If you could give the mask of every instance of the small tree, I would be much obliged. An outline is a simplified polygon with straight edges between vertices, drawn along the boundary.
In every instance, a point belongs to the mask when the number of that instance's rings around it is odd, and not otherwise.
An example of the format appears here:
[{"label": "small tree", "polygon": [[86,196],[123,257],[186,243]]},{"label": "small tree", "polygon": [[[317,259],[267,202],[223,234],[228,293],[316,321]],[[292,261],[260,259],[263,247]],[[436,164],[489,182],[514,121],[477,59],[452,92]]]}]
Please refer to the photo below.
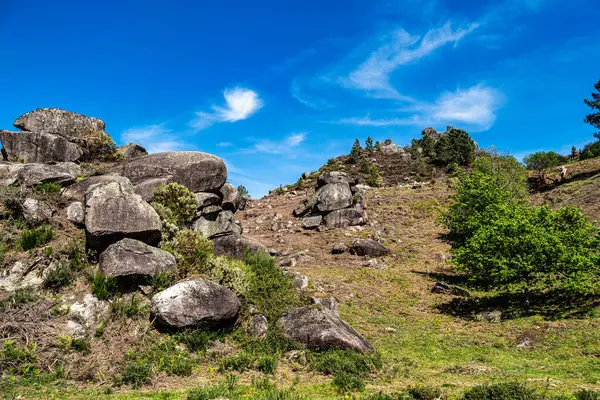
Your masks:
[{"label": "small tree", "polygon": [[241,197],[246,199],[250,198],[249,192],[248,191],[246,187],[242,185],[237,186],[237,190]]},{"label": "small tree", "polygon": [[526,156],[524,159],[525,164],[528,169],[537,171],[539,176],[540,180],[545,180],[545,170],[554,167],[558,166],[566,162],[566,157],[563,156],[555,152],[551,151],[549,152],[537,152]]},{"label": "small tree", "polygon": [[598,93],[591,93],[592,99],[584,99],[585,104],[593,110],[597,110],[597,112],[590,114],[585,117],[584,122],[589,124],[599,131],[593,134],[595,138],[600,139],[600,80],[593,86]]},{"label": "small tree", "polygon": [[572,146],[571,151],[570,157],[571,161],[574,161],[577,157],[578,154],[577,149],[575,146]]},{"label": "small tree", "polygon": [[372,138],[369,136],[365,141],[365,146],[366,150],[372,152],[375,150],[375,146]]},{"label": "small tree", "polygon": [[382,147],[381,143],[378,141],[376,141],[375,144],[375,150],[380,151],[381,151]]},{"label": "small tree", "polygon": [[475,151],[476,147],[475,143],[466,131],[452,127],[448,127],[448,131],[439,137],[439,138],[435,144],[435,160],[444,164],[456,163],[460,166],[465,166],[471,164],[475,159]]},{"label": "small tree", "polygon": [[351,150],[349,160],[351,163],[355,164],[359,163],[362,156],[362,148],[359,139],[357,138],[354,143]]}]

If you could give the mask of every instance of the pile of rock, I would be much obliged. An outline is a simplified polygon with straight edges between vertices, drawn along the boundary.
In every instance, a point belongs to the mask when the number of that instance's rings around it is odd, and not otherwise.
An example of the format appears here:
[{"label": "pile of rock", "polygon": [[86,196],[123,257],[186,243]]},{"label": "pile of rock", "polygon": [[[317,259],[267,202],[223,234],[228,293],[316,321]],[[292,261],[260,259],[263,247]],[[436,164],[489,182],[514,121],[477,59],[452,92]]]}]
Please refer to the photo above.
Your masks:
[{"label": "pile of rock", "polygon": [[359,190],[357,186],[357,182],[353,180],[344,172],[334,171],[322,175],[318,178],[316,192],[305,201],[299,208],[294,211],[294,216],[298,218],[303,218],[303,227],[306,229],[315,229],[320,227],[335,228],[345,228],[350,226],[363,225],[367,223],[368,219],[366,212],[364,210],[365,206],[363,194]]}]

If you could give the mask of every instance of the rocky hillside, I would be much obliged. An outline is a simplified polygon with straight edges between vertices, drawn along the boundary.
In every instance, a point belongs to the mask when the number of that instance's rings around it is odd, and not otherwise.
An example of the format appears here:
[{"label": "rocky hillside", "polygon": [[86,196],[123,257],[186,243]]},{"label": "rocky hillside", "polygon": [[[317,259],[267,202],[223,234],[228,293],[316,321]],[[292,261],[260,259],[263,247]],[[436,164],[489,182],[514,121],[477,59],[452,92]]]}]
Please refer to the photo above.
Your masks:
[{"label": "rocky hillside", "polygon": [[[465,277],[455,274],[449,264],[450,247],[436,219],[448,205],[454,179],[442,169],[389,142],[365,156],[382,178],[375,187],[367,186],[373,172],[345,156],[330,161],[320,171],[305,174],[296,184],[277,189],[263,199],[247,200],[228,182],[225,164],[216,156],[195,152],[148,154],[138,145],[115,147],[102,121],[58,109],[39,109],[18,118],[14,124],[23,132],[0,131],[5,161],[0,164],[0,336],[5,341],[0,349],[0,391],[5,398],[312,399],[362,398],[367,399],[461,399],[473,386],[517,381],[553,394],[569,394],[582,389],[599,389],[600,324],[595,309],[556,321],[553,300],[518,299],[465,288]],[[568,203],[564,189],[580,180],[574,179],[534,197],[540,201],[559,194]]]}]

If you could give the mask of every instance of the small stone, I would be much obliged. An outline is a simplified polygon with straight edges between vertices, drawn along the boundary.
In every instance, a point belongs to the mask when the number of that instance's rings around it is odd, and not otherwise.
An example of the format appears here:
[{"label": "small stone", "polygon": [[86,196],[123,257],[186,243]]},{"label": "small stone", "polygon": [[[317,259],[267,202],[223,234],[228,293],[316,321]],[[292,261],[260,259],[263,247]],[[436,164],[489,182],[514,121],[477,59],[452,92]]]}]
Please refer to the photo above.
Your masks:
[{"label": "small stone", "polygon": [[345,253],[348,249],[346,245],[343,243],[338,243],[336,244],[335,244],[332,250],[332,254],[341,254]]},{"label": "small stone", "polygon": [[73,202],[68,206],[67,211],[67,219],[74,224],[78,226],[83,226],[85,218],[84,210],[82,202]]},{"label": "small stone", "polygon": [[395,333],[398,331],[394,328],[390,327],[386,327],[385,330],[386,332],[391,333]]}]

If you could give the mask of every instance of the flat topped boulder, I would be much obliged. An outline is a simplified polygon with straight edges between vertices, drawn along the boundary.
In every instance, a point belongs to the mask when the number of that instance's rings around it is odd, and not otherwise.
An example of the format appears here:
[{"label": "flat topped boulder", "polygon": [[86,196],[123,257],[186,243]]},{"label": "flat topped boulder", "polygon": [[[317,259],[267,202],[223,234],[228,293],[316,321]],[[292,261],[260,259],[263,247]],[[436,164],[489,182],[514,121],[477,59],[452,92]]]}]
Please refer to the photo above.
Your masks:
[{"label": "flat topped boulder", "polygon": [[333,311],[321,305],[315,305],[307,307],[297,308],[290,311],[283,316],[280,321],[283,327],[283,332],[285,337],[310,349],[321,350],[325,351],[331,349],[348,349],[360,352],[370,352],[374,351],[373,346],[361,335],[353,328],[345,322]]},{"label": "flat topped boulder", "polygon": [[131,180],[134,185],[152,178],[172,178],[173,181],[185,186],[193,192],[217,192],[225,183],[227,176],[226,166],[221,159],[213,155],[201,152],[165,152],[139,157],[129,161],[119,168],[120,173]]},{"label": "flat topped boulder", "polygon": [[104,131],[105,127],[105,123],[101,120],[97,118],[92,118],[76,113],[58,108],[39,108],[35,110],[24,114],[15,120],[14,126],[25,131],[34,132],[40,132],[56,134],[71,140],[78,139],[84,139],[91,134]]},{"label": "flat topped boulder", "polygon": [[126,238],[109,246],[100,256],[99,264],[101,273],[108,277],[113,277],[125,282],[143,281],[156,276],[156,274],[176,270],[176,259],[172,254],[164,250],[150,246],[138,240]]},{"label": "flat topped boulder", "polygon": [[162,225],[159,216],[153,208],[138,195],[133,192],[133,187],[128,183],[116,181],[92,186],[88,189],[85,195],[85,218],[86,242],[88,249],[92,249],[101,253],[111,244],[125,238],[137,239],[154,246],[159,244],[161,237],[160,230]]},{"label": "flat topped boulder", "polygon": [[48,164],[30,163],[32,164],[14,164],[10,173],[12,177],[16,178],[19,183],[28,186],[33,186],[40,183],[55,183],[63,186],[67,186],[75,182],[76,178],[73,174],[78,170],[76,165],[68,163],[64,163],[52,165]]},{"label": "flat topped boulder", "polygon": [[96,176],[92,176],[76,182],[74,184],[63,190],[62,195],[63,197],[71,200],[83,202],[85,198],[85,194],[92,186],[104,184],[112,182],[120,182],[127,186],[131,186],[130,182],[127,178],[117,175],[100,175]]},{"label": "flat topped boulder", "polygon": [[268,255],[267,247],[257,239],[246,235],[234,234],[225,236],[221,236],[213,239],[214,251],[215,255],[232,257],[235,258],[243,258],[247,251],[254,253],[261,252]]},{"label": "flat topped boulder", "polygon": [[350,183],[351,179],[347,173],[339,171],[331,171],[333,172],[326,173],[319,176],[317,182],[318,188],[328,184],[335,183]]},{"label": "flat topped boulder", "polygon": [[45,163],[67,161],[77,161],[81,159],[84,153],[83,149],[76,144],[59,135],[41,132],[13,132],[4,130],[0,130],[0,140],[9,160],[16,160],[27,163]]},{"label": "flat topped boulder", "polygon": [[236,322],[241,305],[236,295],[230,290],[216,283],[202,279],[196,279],[178,283],[161,292],[157,293],[152,297],[151,314],[158,325],[171,329],[196,328],[218,329],[232,327]]}]

